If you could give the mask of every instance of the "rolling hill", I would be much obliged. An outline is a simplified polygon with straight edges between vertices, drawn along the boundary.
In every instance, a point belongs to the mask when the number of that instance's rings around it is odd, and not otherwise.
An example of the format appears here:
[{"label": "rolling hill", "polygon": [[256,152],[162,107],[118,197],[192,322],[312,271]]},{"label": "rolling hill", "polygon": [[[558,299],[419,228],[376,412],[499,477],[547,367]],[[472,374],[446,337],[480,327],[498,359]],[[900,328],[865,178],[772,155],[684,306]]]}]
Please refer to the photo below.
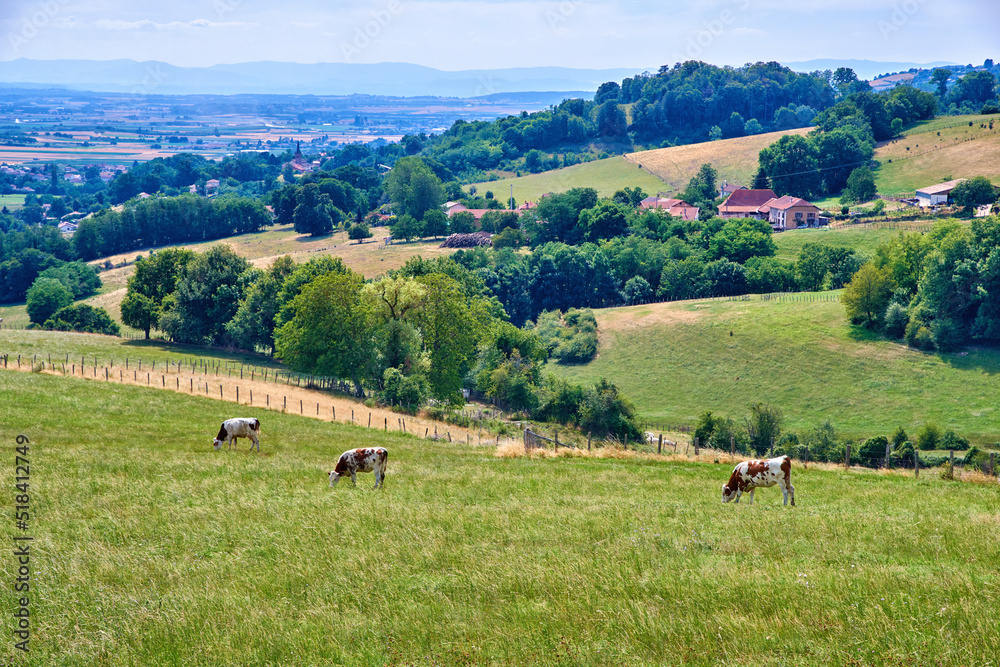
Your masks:
[{"label": "rolling hill", "polygon": [[981,443],[995,442],[1000,431],[1000,415],[993,400],[995,375],[1000,371],[1000,350],[973,347],[954,354],[929,354],[877,338],[845,321],[844,307],[829,293],[793,295],[783,300],[721,300],[678,302],[596,311],[600,338],[598,358],[588,364],[573,366],[548,365],[557,376],[579,383],[591,383],[602,377],[613,381],[633,400],[641,414],[655,423],[694,425],[702,412],[711,411],[740,421],[750,403],[764,400],[781,408],[789,431],[803,431],[829,420],[844,437],[859,438],[891,434],[899,425],[912,433],[929,421]]}]

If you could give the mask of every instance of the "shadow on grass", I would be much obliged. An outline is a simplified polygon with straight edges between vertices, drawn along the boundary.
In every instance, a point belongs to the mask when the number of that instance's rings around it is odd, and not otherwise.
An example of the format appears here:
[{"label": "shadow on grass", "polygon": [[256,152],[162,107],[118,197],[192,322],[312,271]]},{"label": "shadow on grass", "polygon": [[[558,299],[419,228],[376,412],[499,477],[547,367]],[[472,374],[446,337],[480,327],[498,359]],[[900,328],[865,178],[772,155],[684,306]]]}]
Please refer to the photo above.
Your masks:
[{"label": "shadow on grass", "polygon": [[989,375],[1000,374],[1000,347],[980,345],[974,346],[970,345],[947,353],[924,351],[907,346],[902,340],[890,338],[882,334],[865,328],[859,325],[849,325],[848,337],[857,342],[868,342],[872,343],[883,342],[893,343],[929,357],[936,357],[946,364],[956,369],[963,370],[975,370]]}]

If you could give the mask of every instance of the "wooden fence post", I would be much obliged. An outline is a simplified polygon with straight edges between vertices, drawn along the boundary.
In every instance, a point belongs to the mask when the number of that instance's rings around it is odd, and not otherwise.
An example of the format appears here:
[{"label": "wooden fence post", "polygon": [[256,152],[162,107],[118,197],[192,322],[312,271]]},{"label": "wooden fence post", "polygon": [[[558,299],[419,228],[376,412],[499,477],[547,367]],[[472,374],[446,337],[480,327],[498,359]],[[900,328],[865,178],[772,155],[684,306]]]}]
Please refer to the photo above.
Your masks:
[{"label": "wooden fence post", "polygon": [[657,452],[659,456],[662,452],[662,448],[663,436],[661,432],[658,437],[658,438]]},{"label": "wooden fence post", "polygon": [[989,474],[992,476],[995,470],[995,452],[991,452],[989,460]]},{"label": "wooden fence post", "polygon": [[735,436],[731,434],[731,444],[730,442],[731,448],[730,446],[731,452],[731,456],[735,458]]},{"label": "wooden fence post", "polygon": [[887,440],[885,454],[885,459],[886,463],[885,467],[891,469],[891,459],[890,444]]},{"label": "wooden fence post", "polygon": [[949,450],[949,467],[948,478],[953,480],[954,476],[954,450]]},{"label": "wooden fence post", "polygon": [[558,451],[559,444],[558,437],[558,429],[554,429],[554,447],[555,451]]},{"label": "wooden fence post", "polygon": [[237,386],[236,389],[236,398],[238,404],[239,402],[239,386]]},{"label": "wooden fence post", "polygon": [[591,449],[591,443],[592,433],[588,431],[588,437],[587,446],[589,452]]},{"label": "wooden fence post", "polygon": [[525,453],[527,454],[529,450],[529,434],[528,436],[529,429],[525,427],[523,434],[523,438]]},{"label": "wooden fence post", "polygon": [[845,470],[850,468],[851,445],[848,442],[845,447]]},{"label": "wooden fence post", "polygon": [[695,457],[697,457],[699,453],[699,437],[695,435],[694,440],[694,453]]}]

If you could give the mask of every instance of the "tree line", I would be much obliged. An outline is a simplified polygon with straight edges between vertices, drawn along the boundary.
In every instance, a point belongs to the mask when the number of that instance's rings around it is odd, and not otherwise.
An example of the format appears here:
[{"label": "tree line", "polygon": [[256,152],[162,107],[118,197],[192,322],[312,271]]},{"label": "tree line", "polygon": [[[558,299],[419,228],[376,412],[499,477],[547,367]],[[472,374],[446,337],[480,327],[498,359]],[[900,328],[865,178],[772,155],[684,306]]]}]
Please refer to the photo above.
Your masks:
[{"label": "tree line", "polygon": [[324,256],[296,266],[286,255],[266,269],[255,269],[224,245],[200,254],[168,248],[138,261],[121,307],[123,323],[147,332],[157,327],[175,342],[229,346],[273,353],[294,370],[351,381],[358,396],[372,395],[386,403],[413,410],[433,399],[446,403],[462,403],[463,389],[479,393],[503,408],[538,418],[576,424],[597,434],[636,439],[640,433],[634,409],[612,383],[602,381],[593,387],[576,387],[542,375],[542,367],[550,352],[537,333],[512,326],[504,309],[476,273],[447,258],[432,260],[412,258],[401,269],[369,282],[338,260]]}]

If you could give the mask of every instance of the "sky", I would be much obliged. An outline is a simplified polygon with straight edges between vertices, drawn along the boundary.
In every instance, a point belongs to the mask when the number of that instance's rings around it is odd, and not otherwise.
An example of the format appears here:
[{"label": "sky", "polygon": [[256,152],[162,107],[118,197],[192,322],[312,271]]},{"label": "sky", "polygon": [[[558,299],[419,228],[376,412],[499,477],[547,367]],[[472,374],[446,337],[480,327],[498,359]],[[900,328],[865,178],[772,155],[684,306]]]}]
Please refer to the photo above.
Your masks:
[{"label": "sky", "polygon": [[690,59],[735,66],[760,60],[786,62],[824,58],[926,63],[933,61],[980,64],[988,57],[1000,62],[1000,2],[993,0],[562,0],[552,2],[509,0],[171,0],[0,0],[0,61],[23,57],[36,59],[157,60],[185,67],[267,60],[287,62],[409,62],[445,70],[546,66],[649,69]]}]

